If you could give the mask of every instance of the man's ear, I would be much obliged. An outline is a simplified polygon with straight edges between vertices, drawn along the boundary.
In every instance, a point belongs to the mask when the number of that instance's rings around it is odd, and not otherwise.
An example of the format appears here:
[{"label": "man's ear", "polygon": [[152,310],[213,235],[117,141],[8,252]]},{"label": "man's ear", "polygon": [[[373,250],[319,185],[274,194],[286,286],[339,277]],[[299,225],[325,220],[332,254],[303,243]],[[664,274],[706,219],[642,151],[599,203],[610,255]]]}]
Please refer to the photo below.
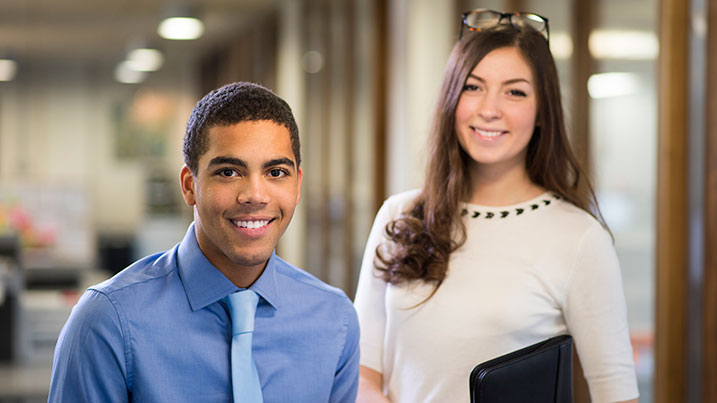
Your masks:
[{"label": "man's ear", "polygon": [[298,182],[298,188],[296,204],[297,206],[301,198],[301,191],[302,185],[303,171],[301,167],[299,167],[297,172]]},{"label": "man's ear", "polygon": [[185,164],[180,171],[180,184],[184,200],[187,205],[191,207],[196,204],[195,187],[195,179],[193,174],[190,168]]}]

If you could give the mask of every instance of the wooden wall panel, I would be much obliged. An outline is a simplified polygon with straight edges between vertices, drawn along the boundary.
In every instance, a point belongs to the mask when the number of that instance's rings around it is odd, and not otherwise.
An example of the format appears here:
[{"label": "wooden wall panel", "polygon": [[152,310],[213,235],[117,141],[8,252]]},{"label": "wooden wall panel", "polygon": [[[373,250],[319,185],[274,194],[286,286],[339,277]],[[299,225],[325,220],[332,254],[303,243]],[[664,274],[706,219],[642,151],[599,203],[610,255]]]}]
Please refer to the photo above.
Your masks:
[{"label": "wooden wall panel", "polygon": [[305,160],[303,189],[302,194],[303,202],[307,207],[307,237],[312,241],[307,243],[307,266],[311,272],[326,281],[329,277],[330,243],[329,199],[330,195],[328,183],[329,179],[329,169],[327,157],[330,148],[327,135],[331,121],[329,104],[331,93],[330,89],[332,72],[329,25],[329,11],[327,2],[323,0],[305,2],[304,15],[304,45],[306,51],[318,52],[323,58],[322,67],[317,71],[305,73],[306,94],[305,103],[306,113],[302,147],[304,151]]},{"label": "wooden wall panel", "polygon": [[717,403],[717,112],[717,67],[717,2],[711,0],[708,5],[707,24],[708,28],[707,49],[706,121],[706,142],[705,153],[706,168],[705,177],[705,215],[704,274],[703,305],[703,349],[702,403]]},{"label": "wooden wall panel", "polygon": [[353,124],[356,94],[355,88],[358,71],[356,66],[359,61],[356,56],[357,40],[356,35],[357,27],[354,0],[346,0],[340,12],[343,18],[344,46],[344,53],[343,57],[345,61],[344,72],[345,91],[342,98],[345,115],[343,128],[345,135],[342,158],[345,169],[343,173],[345,209],[345,213],[343,229],[344,239],[344,255],[345,273],[342,279],[341,289],[347,290],[348,297],[353,299],[356,286],[354,279],[358,277],[359,264],[355,263],[353,258],[354,236],[355,198],[352,183],[355,174],[353,161],[359,157],[352,147],[351,139],[356,135]]},{"label": "wooden wall panel", "polygon": [[230,82],[241,81],[249,81],[258,83],[276,91],[277,58],[278,46],[278,19],[276,14],[270,14],[265,16],[255,24],[239,32],[234,39],[209,50],[201,59],[199,66],[200,97],[212,90]]},{"label": "wooden wall panel", "polygon": [[[316,71],[306,71],[306,126],[304,130],[305,169],[303,202],[307,207],[307,237],[312,240],[307,245],[307,267],[321,279],[344,290],[348,296],[352,297],[356,286],[355,281],[359,264],[353,258],[361,253],[356,249],[355,223],[356,197],[354,190],[355,160],[363,160],[358,150],[351,147],[355,134],[356,104],[356,81],[361,69],[374,67],[362,65],[355,55],[358,41],[356,31],[360,22],[355,11],[357,0],[313,0],[305,2],[305,44],[307,51],[317,52],[323,60],[322,67]],[[377,106],[386,105],[378,99]],[[386,174],[382,168],[379,175]]]},{"label": "wooden wall panel", "polygon": [[681,0],[662,0],[660,7],[660,46],[658,91],[659,95],[658,110],[659,139],[658,147],[657,232],[656,255],[657,268],[656,281],[656,330],[654,396],[656,403],[670,403],[684,401],[686,394],[686,300],[687,278],[687,172],[686,158],[688,126],[687,122],[688,58],[688,3]]},{"label": "wooden wall panel", "polygon": [[572,102],[567,113],[571,113],[572,129],[570,133],[573,146],[577,156],[583,168],[589,176],[590,166],[589,134],[590,130],[589,108],[590,100],[587,88],[587,82],[589,78],[595,71],[595,61],[589,51],[588,43],[590,32],[594,29],[596,22],[596,4],[594,0],[574,0],[572,7],[572,22],[571,22],[574,53],[571,60],[571,68],[573,76],[573,84],[571,88],[571,96]]},{"label": "wooden wall panel", "polygon": [[375,1],[374,9],[377,29],[374,59],[374,114],[375,158],[376,166],[374,172],[374,194],[375,198],[374,209],[378,211],[384,200],[388,197],[386,188],[387,166],[387,146],[388,138],[387,134],[388,118],[387,114],[388,106],[388,31],[388,1]]},{"label": "wooden wall panel", "polygon": [[526,1],[524,0],[505,0],[504,2],[505,4],[503,12],[505,12],[531,11],[526,9],[525,5]]},{"label": "wooden wall panel", "polygon": [[[588,79],[595,69],[595,62],[589,51],[588,42],[589,36],[596,23],[596,5],[594,0],[577,0],[572,2],[572,35],[575,46],[571,62],[571,68],[573,77],[573,84],[571,88],[571,94],[572,102],[570,108],[566,112],[571,114],[572,129],[571,133],[571,141],[577,156],[586,174],[590,177],[591,168],[590,163],[589,135],[590,131],[590,121],[589,112],[590,100],[587,88]],[[574,386],[573,391],[574,403],[590,403],[589,389],[583,373],[581,363],[575,353],[574,368]]]}]

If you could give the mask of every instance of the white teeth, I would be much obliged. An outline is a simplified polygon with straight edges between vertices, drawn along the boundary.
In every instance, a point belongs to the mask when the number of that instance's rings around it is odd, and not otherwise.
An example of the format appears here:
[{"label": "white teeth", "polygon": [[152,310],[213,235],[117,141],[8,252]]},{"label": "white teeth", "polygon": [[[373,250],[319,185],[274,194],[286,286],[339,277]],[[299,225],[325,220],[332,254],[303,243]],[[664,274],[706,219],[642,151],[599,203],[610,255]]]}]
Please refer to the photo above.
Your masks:
[{"label": "white teeth", "polygon": [[269,221],[268,220],[250,221],[236,221],[236,220],[232,222],[237,226],[241,228],[246,228],[253,229],[262,227],[268,225]]},{"label": "white teeth", "polygon": [[480,135],[486,137],[496,137],[502,134],[502,131],[488,131],[477,129],[473,129]]}]

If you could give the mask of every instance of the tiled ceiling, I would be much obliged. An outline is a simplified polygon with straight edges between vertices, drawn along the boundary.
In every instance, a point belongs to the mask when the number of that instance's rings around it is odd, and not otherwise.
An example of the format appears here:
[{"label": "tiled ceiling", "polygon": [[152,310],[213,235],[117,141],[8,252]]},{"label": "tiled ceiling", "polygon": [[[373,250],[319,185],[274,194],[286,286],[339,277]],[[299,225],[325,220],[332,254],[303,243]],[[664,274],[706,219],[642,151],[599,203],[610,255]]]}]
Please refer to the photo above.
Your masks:
[{"label": "tiled ceiling", "polygon": [[278,0],[205,0],[192,2],[205,24],[205,35],[197,41],[170,41],[160,38],[156,32],[159,21],[171,4],[166,0],[2,0],[0,4],[0,57],[7,55],[22,62],[44,62],[68,59],[113,63],[123,57],[131,43],[144,42],[159,47],[167,52],[197,52],[241,29],[243,24],[261,14],[269,12],[277,7]]}]

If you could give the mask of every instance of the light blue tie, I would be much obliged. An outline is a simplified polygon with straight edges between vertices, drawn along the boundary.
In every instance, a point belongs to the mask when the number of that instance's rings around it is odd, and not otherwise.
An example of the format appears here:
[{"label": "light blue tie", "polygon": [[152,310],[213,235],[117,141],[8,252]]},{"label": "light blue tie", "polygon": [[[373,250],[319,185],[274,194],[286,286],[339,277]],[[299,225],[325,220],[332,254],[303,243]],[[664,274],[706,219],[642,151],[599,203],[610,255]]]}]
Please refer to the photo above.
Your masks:
[{"label": "light blue tie", "polygon": [[236,292],[225,297],[232,320],[232,335],[231,356],[233,396],[235,403],[263,403],[261,386],[252,353],[252,337],[254,329],[255,313],[258,301],[258,296],[253,290],[245,290]]}]

